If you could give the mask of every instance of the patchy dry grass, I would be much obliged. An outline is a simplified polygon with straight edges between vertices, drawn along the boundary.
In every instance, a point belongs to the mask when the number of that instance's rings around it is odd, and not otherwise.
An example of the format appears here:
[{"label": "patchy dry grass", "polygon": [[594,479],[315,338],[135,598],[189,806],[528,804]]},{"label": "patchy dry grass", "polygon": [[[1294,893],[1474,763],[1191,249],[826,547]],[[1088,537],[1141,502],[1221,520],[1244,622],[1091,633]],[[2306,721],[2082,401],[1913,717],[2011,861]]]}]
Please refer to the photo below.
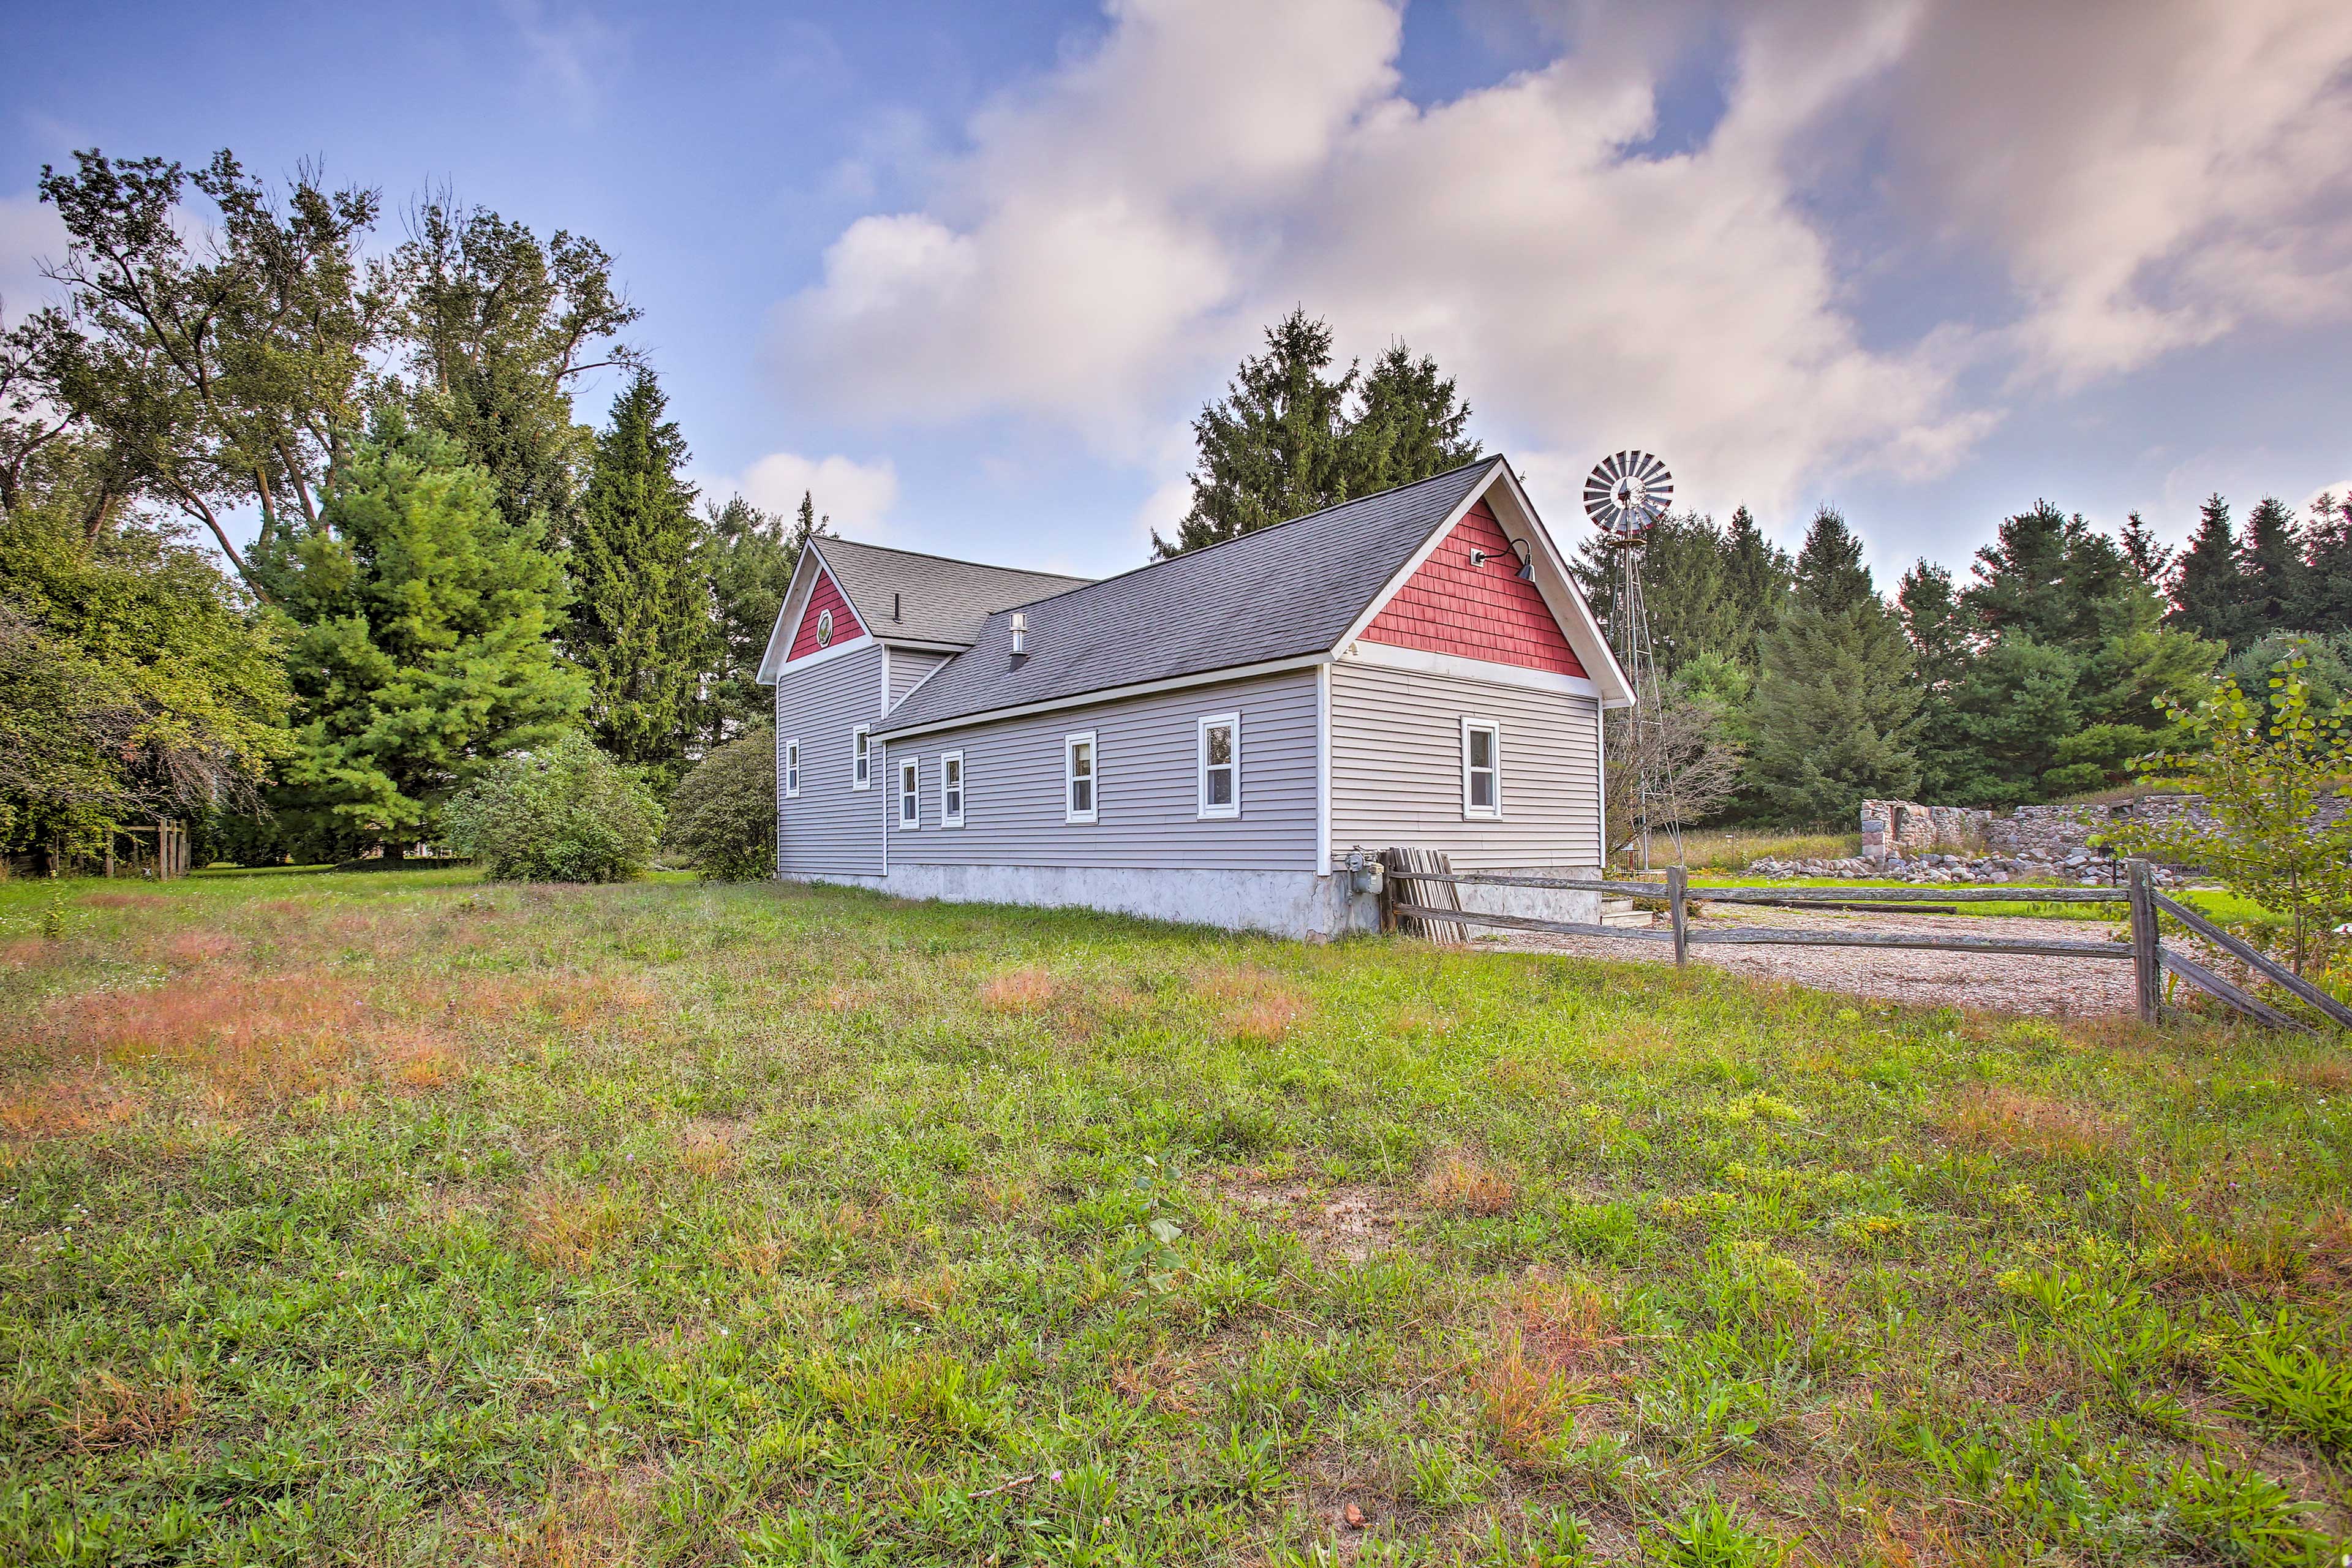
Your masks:
[{"label": "patchy dry grass", "polygon": [[1025,1563],[2268,1563],[2330,1562],[2352,1498],[2352,1075],[2344,1044],[1872,1006],[1713,974],[1370,941],[1322,951],[1083,914],[928,907],[811,889],[492,888],[443,872],[192,879],[153,890],[0,887],[0,1562]]}]

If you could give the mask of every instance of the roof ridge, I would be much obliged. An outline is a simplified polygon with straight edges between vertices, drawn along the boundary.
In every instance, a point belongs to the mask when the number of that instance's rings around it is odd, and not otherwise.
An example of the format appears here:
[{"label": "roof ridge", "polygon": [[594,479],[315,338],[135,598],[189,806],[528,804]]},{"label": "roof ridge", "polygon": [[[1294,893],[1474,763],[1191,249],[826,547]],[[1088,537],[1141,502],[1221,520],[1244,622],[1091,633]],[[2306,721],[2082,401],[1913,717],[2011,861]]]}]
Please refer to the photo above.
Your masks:
[{"label": "roof ridge", "polygon": [[1082,581],[1075,587],[1021,605],[989,613],[989,619],[1016,608],[1026,609],[1068,595],[1114,583],[1179,561],[1197,559],[1216,549],[1260,538],[1286,527],[1320,518],[1337,510],[1444,479],[1481,466],[1504,460],[1498,451],[1421,479],[1356,497],[1192,550],[1146,562],[1135,567],[1098,579]]},{"label": "roof ridge", "polygon": [[860,549],[898,554],[918,559],[1025,575],[1052,577],[1081,584],[1097,581],[1065,573],[1003,565],[874,543],[837,535],[818,534],[811,536],[810,546],[821,549],[823,543],[849,544]]}]

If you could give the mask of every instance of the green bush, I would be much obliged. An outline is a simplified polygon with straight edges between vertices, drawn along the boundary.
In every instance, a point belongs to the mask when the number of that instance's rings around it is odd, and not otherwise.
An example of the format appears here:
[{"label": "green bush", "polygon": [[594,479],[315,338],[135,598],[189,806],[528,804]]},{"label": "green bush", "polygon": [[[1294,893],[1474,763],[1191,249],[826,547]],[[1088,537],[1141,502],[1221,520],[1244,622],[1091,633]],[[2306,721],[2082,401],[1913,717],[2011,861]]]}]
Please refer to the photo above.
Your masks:
[{"label": "green bush", "polygon": [[644,783],[576,732],[541,749],[510,755],[457,795],[446,808],[444,838],[457,852],[472,856],[493,879],[598,882],[625,879],[644,870],[660,835],[663,809]]},{"label": "green bush", "polygon": [[777,805],[775,735],[771,723],[755,724],[738,738],[718,747],[681,780],[671,794],[665,847],[695,865],[704,878],[719,880],[764,879],[773,872]]}]

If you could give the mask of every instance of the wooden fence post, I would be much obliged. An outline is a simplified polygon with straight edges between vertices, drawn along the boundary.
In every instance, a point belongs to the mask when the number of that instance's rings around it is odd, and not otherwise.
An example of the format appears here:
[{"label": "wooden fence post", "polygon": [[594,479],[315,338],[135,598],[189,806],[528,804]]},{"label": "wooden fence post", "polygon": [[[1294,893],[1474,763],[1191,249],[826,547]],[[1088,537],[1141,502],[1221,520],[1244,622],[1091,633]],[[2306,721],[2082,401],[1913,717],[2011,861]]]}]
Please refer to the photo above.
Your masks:
[{"label": "wooden fence post", "polygon": [[2158,928],[2150,866],[2145,859],[2133,858],[2126,865],[2137,1007],[2140,1021],[2150,1024],[2158,1022],[2161,998],[2162,969]]},{"label": "wooden fence post", "polygon": [[1686,898],[1687,871],[1685,866],[1678,864],[1667,868],[1670,924],[1675,962],[1678,968],[1687,963],[1688,937]]}]

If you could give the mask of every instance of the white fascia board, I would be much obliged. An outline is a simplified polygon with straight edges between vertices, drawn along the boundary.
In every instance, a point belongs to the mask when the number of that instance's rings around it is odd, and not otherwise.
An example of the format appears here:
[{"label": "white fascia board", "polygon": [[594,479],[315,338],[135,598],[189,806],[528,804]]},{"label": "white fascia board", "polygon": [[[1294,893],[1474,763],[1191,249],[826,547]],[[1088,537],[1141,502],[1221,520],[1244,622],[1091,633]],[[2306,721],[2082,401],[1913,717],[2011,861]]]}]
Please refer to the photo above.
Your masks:
[{"label": "white fascia board", "polygon": [[789,652],[792,632],[796,629],[819,574],[834,576],[835,586],[861,622],[861,639],[872,636],[864,611],[853,603],[813,540],[804,548],[789,583],[755,677],[756,684],[774,685]]},{"label": "white fascia board", "polygon": [[1056,699],[992,709],[890,731],[888,739],[900,741],[944,731],[971,728],[1034,714],[1108,703],[1158,692],[1234,682],[1267,675],[1313,668],[1331,662],[1331,655],[1318,653],[1089,691]]},{"label": "white fascia board", "polygon": [[1535,582],[1598,690],[1604,709],[1632,706],[1637,698],[1608,644],[1607,638],[1576,582],[1567,562],[1507,463],[1500,463],[1499,484],[1485,488],[1498,489],[1519,516],[1538,559]]},{"label": "white fascia board", "polygon": [[1499,456],[1490,463],[1487,476],[1471,488],[1377,594],[1333,646],[1335,653],[1356,640],[1395,595],[1406,584],[1461,521],[1472,506],[1492,487],[1495,468],[1507,469],[1507,466]]},{"label": "white fascia board", "polygon": [[1339,662],[1381,667],[1510,687],[1562,693],[1599,700],[1601,694],[1597,683],[1588,678],[1360,639],[1342,651]]}]

